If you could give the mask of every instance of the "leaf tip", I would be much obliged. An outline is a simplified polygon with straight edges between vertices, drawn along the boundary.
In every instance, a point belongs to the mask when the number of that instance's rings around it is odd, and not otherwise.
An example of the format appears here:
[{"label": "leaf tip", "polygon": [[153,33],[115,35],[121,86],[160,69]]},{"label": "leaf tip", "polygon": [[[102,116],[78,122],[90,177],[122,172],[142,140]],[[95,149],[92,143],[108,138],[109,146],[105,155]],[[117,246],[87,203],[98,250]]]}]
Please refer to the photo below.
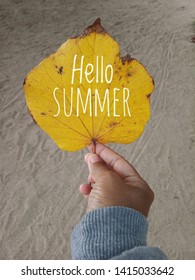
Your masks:
[{"label": "leaf tip", "polygon": [[97,18],[92,25],[88,26],[84,31],[84,34],[82,35],[89,35],[89,34],[94,32],[97,33],[106,33],[106,32],[102,25],[101,24],[101,19],[99,18]]}]

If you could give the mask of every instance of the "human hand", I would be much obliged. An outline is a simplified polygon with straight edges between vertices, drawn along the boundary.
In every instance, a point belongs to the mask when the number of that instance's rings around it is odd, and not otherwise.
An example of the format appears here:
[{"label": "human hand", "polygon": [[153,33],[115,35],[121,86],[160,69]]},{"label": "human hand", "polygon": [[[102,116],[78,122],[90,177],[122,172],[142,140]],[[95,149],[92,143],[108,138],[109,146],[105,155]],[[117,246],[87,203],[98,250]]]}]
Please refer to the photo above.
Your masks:
[{"label": "human hand", "polygon": [[[85,157],[85,162],[87,163],[89,170],[89,184],[82,184],[80,187],[80,192],[84,195],[88,197],[87,212],[100,208],[111,206],[122,206],[132,208],[140,212],[147,217],[149,210],[154,198],[154,193],[145,181],[141,177],[132,165],[131,165],[121,156],[109,148],[102,144],[96,143],[96,154],[88,153]],[[89,148],[90,152],[92,151],[92,144]]]}]

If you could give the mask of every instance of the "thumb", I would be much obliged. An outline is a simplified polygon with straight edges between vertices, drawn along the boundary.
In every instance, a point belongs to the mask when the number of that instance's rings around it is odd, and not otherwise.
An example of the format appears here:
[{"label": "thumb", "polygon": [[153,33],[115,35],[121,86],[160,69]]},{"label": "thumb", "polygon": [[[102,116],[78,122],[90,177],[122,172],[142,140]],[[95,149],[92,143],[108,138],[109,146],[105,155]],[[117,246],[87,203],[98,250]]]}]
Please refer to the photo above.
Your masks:
[{"label": "thumb", "polygon": [[88,154],[87,160],[88,166],[90,173],[91,176],[95,182],[96,184],[101,178],[108,170],[101,158],[98,155],[94,154]]}]

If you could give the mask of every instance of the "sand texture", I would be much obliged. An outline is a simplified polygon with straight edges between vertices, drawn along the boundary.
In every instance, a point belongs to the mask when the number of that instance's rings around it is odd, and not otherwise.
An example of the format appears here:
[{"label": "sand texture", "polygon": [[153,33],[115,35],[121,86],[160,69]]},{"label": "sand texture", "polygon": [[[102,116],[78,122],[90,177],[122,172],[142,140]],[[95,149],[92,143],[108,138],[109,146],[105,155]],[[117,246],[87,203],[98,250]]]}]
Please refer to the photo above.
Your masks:
[{"label": "sand texture", "polygon": [[70,37],[79,34],[98,17],[101,17],[102,25],[121,45],[121,55],[129,53],[145,65],[155,80],[155,91],[151,98],[151,118],[143,134],[137,141],[130,145],[113,144],[109,145],[133,164],[155,192],[155,200],[150,211],[149,220],[150,226],[148,239],[149,245],[161,247],[171,259],[195,259],[195,169],[194,153],[195,127],[195,44],[190,41],[195,32],[195,0],[153,0],[149,1],[137,0],[101,0],[97,1],[87,0],[58,0],[54,1],[0,0],[0,148],[0,259],[70,259],[70,237],[72,229],[85,212],[86,202],[78,191],[79,184],[87,181],[88,171],[82,160],[88,149],[73,153],[61,151],[45,133],[34,124],[27,112],[22,85],[24,78],[29,71]]}]

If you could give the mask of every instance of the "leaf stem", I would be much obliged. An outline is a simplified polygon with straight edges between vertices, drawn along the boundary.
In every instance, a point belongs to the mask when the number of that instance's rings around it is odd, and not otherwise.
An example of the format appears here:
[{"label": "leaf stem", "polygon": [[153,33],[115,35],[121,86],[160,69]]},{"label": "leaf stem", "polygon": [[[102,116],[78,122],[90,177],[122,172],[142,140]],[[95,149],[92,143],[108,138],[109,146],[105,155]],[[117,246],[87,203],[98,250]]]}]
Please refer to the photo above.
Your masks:
[{"label": "leaf stem", "polygon": [[92,139],[92,153],[94,153],[95,155],[96,151],[96,139]]}]

